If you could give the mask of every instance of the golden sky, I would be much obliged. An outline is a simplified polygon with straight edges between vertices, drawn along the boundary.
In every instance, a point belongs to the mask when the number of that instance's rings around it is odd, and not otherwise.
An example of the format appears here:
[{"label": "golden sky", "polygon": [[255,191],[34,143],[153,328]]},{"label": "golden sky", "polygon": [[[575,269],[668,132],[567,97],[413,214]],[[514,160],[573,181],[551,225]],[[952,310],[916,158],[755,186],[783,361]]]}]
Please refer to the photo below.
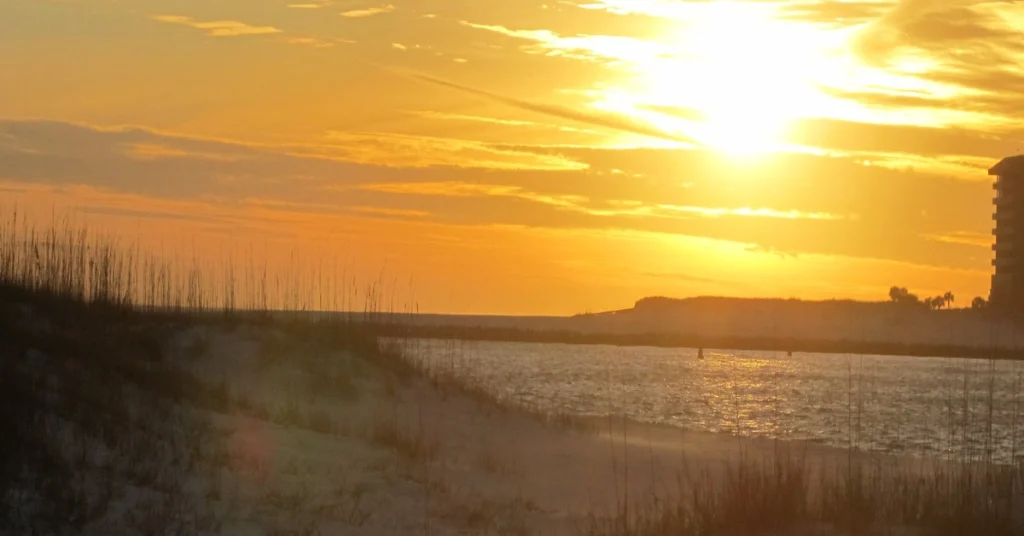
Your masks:
[{"label": "golden sky", "polygon": [[642,295],[712,295],[882,299],[894,283],[928,295],[952,290],[962,304],[989,291],[992,189],[986,170],[1002,157],[1024,151],[1024,2],[953,0],[854,1],[482,0],[6,0],[0,4],[0,186],[4,202],[48,212],[55,206],[68,206],[119,230],[167,239],[271,244],[342,258],[360,278],[386,271],[411,289],[401,298],[428,312],[562,314],[627,307]]}]

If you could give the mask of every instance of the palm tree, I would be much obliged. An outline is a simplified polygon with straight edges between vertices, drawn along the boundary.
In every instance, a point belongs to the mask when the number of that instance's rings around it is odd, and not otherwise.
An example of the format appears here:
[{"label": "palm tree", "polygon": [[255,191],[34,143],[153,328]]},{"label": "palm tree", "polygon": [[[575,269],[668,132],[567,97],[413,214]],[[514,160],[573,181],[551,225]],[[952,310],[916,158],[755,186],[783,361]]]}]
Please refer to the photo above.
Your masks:
[{"label": "palm tree", "polygon": [[891,302],[903,304],[915,304],[922,303],[918,296],[912,293],[905,287],[892,286],[889,290],[889,297]]},{"label": "palm tree", "polygon": [[947,308],[950,307],[955,300],[955,296],[951,291],[947,291],[942,297],[943,302],[946,304]]}]

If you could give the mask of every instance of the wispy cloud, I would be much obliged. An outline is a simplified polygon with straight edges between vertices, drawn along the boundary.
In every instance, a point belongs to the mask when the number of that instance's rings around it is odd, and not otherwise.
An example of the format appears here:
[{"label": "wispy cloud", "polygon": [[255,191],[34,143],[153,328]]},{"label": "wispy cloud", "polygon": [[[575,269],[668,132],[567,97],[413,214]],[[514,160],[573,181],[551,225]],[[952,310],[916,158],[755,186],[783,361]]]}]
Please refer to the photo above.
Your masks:
[{"label": "wispy cloud", "polygon": [[644,204],[633,201],[611,201],[611,205],[620,207],[607,209],[599,208],[579,207],[582,211],[594,216],[627,216],[673,218],[674,219],[695,216],[709,218],[734,217],[755,218],[766,218],[792,220],[841,220],[846,218],[842,216],[824,212],[809,212],[792,209],[788,210],[781,210],[769,208],[738,207],[734,208],[663,204]]},{"label": "wispy cloud", "polygon": [[990,234],[966,231],[956,231],[943,234],[928,234],[924,235],[925,238],[932,241],[973,246],[984,248],[990,248],[993,242],[993,236]]},{"label": "wispy cloud", "polygon": [[240,160],[238,156],[227,154],[221,154],[210,151],[205,151],[185,150],[181,148],[155,143],[135,143],[126,145],[125,154],[130,157],[142,160],[155,160],[175,158],[189,158],[209,160],[213,161],[232,162]]},{"label": "wispy cloud", "polygon": [[533,192],[517,186],[493,184],[480,184],[451,181],[453,182],[388,183],[370,184],[359,188],[363,190],[389,193],[423,195],[463,197],[509,197],[523,199],[564,208],[577,208],[580,204],[588,201],[588,197],[577,195],[552,195]]},{"label": "wispy cloud", "polygon": [[327,7],[333,3],[328,0],[323,0],[316,2],[292,3],[287,5],[288,8],[299,9],[319,9]]},{"label": "wispy cloud", "polygon": [[422,117],[434,119],[452,120],[476,122],[495,124],[507,126],[542,126],[537,123],[529,121],[504,119],[480,116],[429,111],[416,110],[409,113]]},{"label": "wispy cloud", "polygon": [[173,15],[157,15],[152,17],[155,20],[166,23],[187,26],[204,31],[208,35],[218,37],[230,37],[252,35],[280,34],[282,30],[272,26],[255,26],[237,21],[198,21],[190,17]]},{"label": "wispy cloud", "polygon": [[291,37],[284,40],[289,44],[304,46],[308,46],[316,48],[329,48],[334,46],[333,42],[311,37]]},{"label": "wispy cloud", "polygon": [[423,218],[428,217],[432,214],[427,211],[411,209],[400,209],[384,207],[370,206],[358,206],[354,207],[350,207],[350,211],[360,213],[405,218]]},{"label": "wispy cloud", "polygon": [[458,197],[509,197],[531,201],[593,216],[628,216],[674,218],[693,216],[712,218],[729,217],[824,220],[840,220],[844,217],[824,212],[811,212],[765,208],[740,207],[736,208],[689,206],[662,204],[647,205],[633,201],[614,201],[610,204],[621,208],[594,208],[588,196],[563,194],[547,194],[528,190],[517,185],[484,184],[449,181],[440,182],[384,183],[361,185],[361,190],[400,194]]},{"label": "wispy cloud", "polygon": [[767,208],[756,208],[748,207],[730,208],[664,205],[654,207],[665,214],[674,212],[698,214],[702,216],[711,217],[733,216],[748,217],[759,217],[789,219],[832,220],[844,219],[840,216],[822,212],[806,212],[795,210],[779,210]]},{"label": "wispy cloud", "polygon": [[491,124],[512,127],[525,127],[543,129],[552,129],[564,132],[573,132],[596,133],[593,131],[561,125],[555,125],[523,120],[505,119],[492,117],[462,114],[458,114],[430,111],[417,110],[409,112],[420,117],[431,119],[459,121]]},{"label": "wispy cloud", "polygon": [[345,11],[341,13],[341,17],[352,18],[360,18],[369,17],[386,13],[391,12],[395,10],[395,6],[391,4],[382,5],[374,7],[359,9]]},{"label": "wispy cloud", "polygon": [[600,35],[587,35],[563,36],[546,29],[528,30],[517,30],[499,25],[479,24],[467,21],[459,21],[463,26],[495,33],[509,37],[530,41],[534,44],[526,47],[525,51],[537,54],[552,55],[605,63],[628,65],[644,65],[671,55],[672,50],[657,42],[624,36]]},{"label": "wispy cloud", "polygon": [[503,170],[535,170],[566,171],[587,169],[587,164],[556,154],[549,154],[527,151],[522,148],[500,147],[476,141],[453,138],[391,134],[376,132],[328,132],[328,144],[321,146],[307,146],[297,150],[296,154],[338,159],[341,154],[346,160],[360,163],[411,168],[423,168],[439,166]]}]

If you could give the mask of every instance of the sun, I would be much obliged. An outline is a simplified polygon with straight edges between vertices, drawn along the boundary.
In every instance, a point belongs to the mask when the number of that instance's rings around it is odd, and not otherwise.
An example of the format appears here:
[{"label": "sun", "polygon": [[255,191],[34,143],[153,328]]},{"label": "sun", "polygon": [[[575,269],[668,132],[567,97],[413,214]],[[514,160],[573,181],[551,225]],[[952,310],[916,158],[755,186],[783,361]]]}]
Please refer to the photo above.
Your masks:
[{"label": "sun", "polygon": [[814,77],[828,62],[820,31],[812,27],[775,18],[772,4],[708,2],[695,7],[694,13],[670,40],[676,52],[672,57],[641,67],[644,83],[644,97],[665,107],[681,110],[690,110],[689,114],[659,120],[661,126],[684,132],[703,146],[736,156],[756,155],[781,150],[788,127],[793,121],[812,113],[822,98]]}]

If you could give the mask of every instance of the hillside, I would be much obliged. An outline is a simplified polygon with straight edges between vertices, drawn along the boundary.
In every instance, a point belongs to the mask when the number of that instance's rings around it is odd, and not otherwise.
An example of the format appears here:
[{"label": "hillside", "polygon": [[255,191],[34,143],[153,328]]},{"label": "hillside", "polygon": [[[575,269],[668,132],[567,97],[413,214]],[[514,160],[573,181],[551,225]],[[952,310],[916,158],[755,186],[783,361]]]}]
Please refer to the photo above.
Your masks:
[{"label": "hillside", "polygon": [[846,300],[807,301],[791,299],[750,299],[706,297],[688,299],[646,298],[638,301],[633,309],[608,315],[596,315],[596,323],[628,329],[638,329],[692,333],[713,337],[768,337],[781,339],[843,341],[874,343],[960,346],[976,348],[1019,348],[1024,342],[1024,337],[1018,336],[1019,329],[1012,321],[995,317],[979,310],[965,309],[930,310],[924,307],[888,302],[862,302]]},{"label": "hillside", "polygon": [[935,356],[1017,358],[1019,350],[1024,349],[1024,329],[1011,319],[998,317],[983,310],[959,308],[935,310],[911,304],[841,300],[809,301],[792,299],[705,297],[679,299],[654,297],[638,300],[631,309],[584,314],[568,317],[537,317],[442,315],[396,316],[388,320],[413,329],[412,333],[427,337],[665,346],[700,346],[738,349]]}]

